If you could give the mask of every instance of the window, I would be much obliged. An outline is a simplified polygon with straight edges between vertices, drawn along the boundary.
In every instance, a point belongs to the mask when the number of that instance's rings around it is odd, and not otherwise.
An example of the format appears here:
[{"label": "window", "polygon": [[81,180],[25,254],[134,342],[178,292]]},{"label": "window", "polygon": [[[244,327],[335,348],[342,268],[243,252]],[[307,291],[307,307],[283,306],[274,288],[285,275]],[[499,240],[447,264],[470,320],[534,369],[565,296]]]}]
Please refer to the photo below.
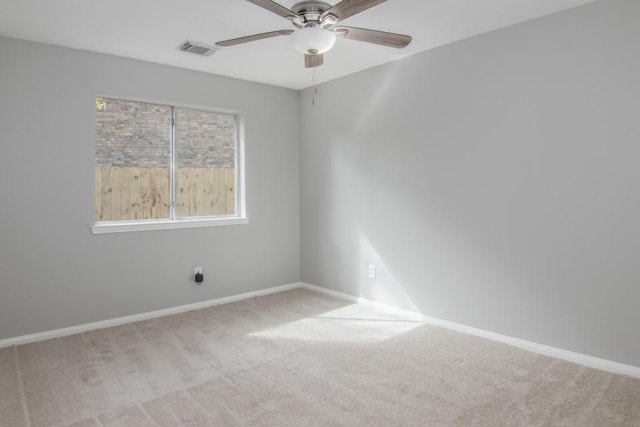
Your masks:
[{"label": "window", "polygon": [[238,115],[179,107],[98,97],[96,102],[95,223],[93,233],[245,223],[242,188],[240,129]]}]

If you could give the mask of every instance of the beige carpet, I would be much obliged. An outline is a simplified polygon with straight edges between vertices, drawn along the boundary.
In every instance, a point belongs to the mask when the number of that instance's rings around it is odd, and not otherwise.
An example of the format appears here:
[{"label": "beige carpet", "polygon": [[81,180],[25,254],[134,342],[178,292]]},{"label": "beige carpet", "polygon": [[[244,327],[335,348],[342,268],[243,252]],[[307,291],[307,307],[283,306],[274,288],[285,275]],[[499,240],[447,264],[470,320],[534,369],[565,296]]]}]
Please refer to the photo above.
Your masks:
[{"label": "beige carpet", "polygon": [[0,426],[225,426],[230,425],[279,426],[640,426],[640,380],[605,373],[503,345],[301,290],[287,292],[186,313],[12,348],[0,349]]}]

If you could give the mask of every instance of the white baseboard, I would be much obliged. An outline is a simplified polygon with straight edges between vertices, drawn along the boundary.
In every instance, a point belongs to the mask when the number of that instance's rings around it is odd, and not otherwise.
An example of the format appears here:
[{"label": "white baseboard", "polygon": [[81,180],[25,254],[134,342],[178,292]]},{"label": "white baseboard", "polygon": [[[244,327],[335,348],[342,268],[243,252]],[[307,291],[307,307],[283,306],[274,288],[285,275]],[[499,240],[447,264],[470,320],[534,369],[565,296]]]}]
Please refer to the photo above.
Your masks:
[{"label": "white baseboard", "polygon": [[612,373],[624,375],[640,379],[640,367],[620,363],[583,354],[524,340],[484,330],[432,317],[415,312],[388,305],[310,284],[302,283],[300,287],[345,301],[370,305],[381,310],[412,318],[417,318],[427,323],[506,344],[529,351]]},{"label": "white baseboard", "polygon": [[93,330],[111,327],[155,318],[209,307],[238,301],[285,291],[295,289],[301,287],[302,283],[293,283],[285,285],[279,286],[266,289],[204,301],[148,312],[90,323],[52,330],[0,340],[0,348],[36,342],[75,334]]},{"label": "white baseboard", "polygon": [[384,311],[396,314],[453,330],[521,348],[525,350],[613,373],[640,378],[640,367],[632,366],[524,340],[424,315],[423,314],[351,295],[311,284],[298,282],[256,291],[184,305],[143,313],[42,332],[0,340],[0,348],[36,342],[75,334],[93,330],[111,327],[204,308],[286,291],[298,288],[302,288],[349,302],[368,305]]}]

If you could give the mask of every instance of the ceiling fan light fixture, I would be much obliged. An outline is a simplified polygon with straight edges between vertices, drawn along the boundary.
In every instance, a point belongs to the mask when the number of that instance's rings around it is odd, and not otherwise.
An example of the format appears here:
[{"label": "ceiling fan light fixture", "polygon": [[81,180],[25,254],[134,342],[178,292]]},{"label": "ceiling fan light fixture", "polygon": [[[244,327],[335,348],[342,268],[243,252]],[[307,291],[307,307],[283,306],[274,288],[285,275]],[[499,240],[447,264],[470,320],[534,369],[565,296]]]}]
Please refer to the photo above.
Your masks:
[{"label": "ceiling fan light fixture", "polygon": [[304,54],[323,54],[332,48],[336,40],[336,35],[332,31],[319,27],[305,27],[293,32],[291,36],[295,49]]}]

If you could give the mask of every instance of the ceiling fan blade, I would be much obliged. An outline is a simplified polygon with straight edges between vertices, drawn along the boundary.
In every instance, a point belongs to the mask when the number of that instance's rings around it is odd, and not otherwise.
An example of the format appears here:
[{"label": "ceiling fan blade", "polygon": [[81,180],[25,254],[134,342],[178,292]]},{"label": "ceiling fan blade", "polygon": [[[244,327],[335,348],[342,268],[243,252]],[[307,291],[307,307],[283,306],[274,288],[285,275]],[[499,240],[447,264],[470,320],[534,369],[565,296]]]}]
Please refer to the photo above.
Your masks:
[{"label": "ceiling fan blade", "polygon": [[226,40],[214,43],[218,46],[225,47],[232,46],[240,44],[259,40],[279,36],[290,35],[295,30],[279,30],[270,32],[257,34],[243,37]]},{"label": "ceiling fan blade", "polygon": [[321,54],[317,54],[313,55],[305,54],[305,67],[307,68],[311,68],[319,66],[323,64],[323,55]]},{"label": "ceiling fan blade", "polygon": [[285,7],[271,0],[246,0],[251,3],[263,8],[286,19],[294,18],[298,16],[296,13]]},{"label": "ceiling fan blade", "polygon": [[344,26],[339,26],[333,28],[337,35],[347,39],[371,43],[382,45],[395,48],[405,48],[411,41],[413,37],[406,35],[375,30]]},{"label": "ceiling fan blade", "polygon": [[320,16],[320,22],[323,22],[328,15],[332,15],[336,17],[338,22],[340,21],[382,3],[387,0],[343,0],[326,11]]}]

